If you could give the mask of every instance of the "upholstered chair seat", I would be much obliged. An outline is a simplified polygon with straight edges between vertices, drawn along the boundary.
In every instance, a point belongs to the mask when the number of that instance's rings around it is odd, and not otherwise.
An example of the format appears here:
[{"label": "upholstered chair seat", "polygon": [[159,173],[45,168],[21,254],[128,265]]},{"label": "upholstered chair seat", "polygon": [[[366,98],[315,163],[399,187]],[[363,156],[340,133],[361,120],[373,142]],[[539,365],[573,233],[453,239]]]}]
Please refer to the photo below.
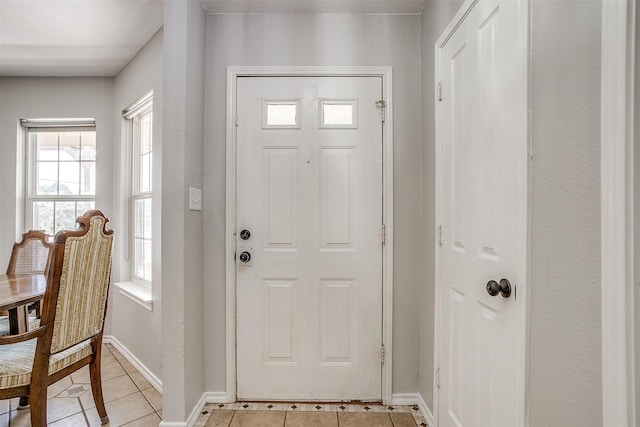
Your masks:
[{"label": "upholstered chair seat", "polygon": [[[0,389],[4,389],[22,386],[29,385],[31,381],[31,373],[33,366],[34,355],[36,346],[36,339],[32,339],[27,341],[3,346],[0,355]],[[87,340],[64,351],[51,355],[49,362],[48,374],[51,375],[59,371],[88,356],[92,353],[90,340]]]}]

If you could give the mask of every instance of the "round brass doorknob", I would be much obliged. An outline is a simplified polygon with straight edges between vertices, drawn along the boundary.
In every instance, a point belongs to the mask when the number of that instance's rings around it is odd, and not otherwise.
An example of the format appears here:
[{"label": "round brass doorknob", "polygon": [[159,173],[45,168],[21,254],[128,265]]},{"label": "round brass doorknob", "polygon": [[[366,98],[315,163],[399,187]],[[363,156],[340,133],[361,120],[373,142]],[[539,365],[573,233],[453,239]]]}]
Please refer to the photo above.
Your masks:
[{"label": "round brass doorknob", "polygon": [[508,279],[502,278],[499,283],[494,280],[490,280],[486,285],[486,289],[490,296],[495,296],[501,294],[504,298],[508,298],[511,294],[511,287],[510,283]]}]

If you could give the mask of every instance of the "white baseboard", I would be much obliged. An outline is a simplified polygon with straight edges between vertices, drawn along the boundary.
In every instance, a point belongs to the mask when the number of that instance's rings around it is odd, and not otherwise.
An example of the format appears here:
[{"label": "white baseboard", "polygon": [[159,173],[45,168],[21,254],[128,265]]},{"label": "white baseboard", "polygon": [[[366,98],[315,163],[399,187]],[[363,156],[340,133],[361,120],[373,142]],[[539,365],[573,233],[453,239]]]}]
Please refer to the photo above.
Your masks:
[{"label": "white baseboard", "polygon": [[204,407],[207,402],[206,399],[207,393],[204,393],[194,407],[191,413],[185,422],[175,422],[161,421],[158,427],[193,427],[201,414]]},{"label": "white baseboard", "polygon": [[203,411],[204,407],[207,403],[227,403],[227,392],[205,392],[201,397],[194,407],[186,422],[170,422],[162,421],[159,425],[159,427],[193,427]]},{"label": "white baseboard", "polygon": [[418,403],[419,393],[398,393],[396,394],[392,394],[391,405],[417,405]]},{"label": "white baseboard", "polygon": [[109,343],[115,347],[140,373],[158,392],[162,393],[162,381],[153,373],[130,351],[116,338],[111,335],[103,335],[103,343]]},{"label": "white baseboard", "polygon": [[227,398],[227,393],[225,392],[205,392],[205,397],[206,403],[232,403],[234,402],[230,402]]},{"label": "white baseboard", "polygon": [[190,427],[194,426],[202,412],[204,407],[207,402],[206,398],[208,393],[204,393],[194,407],[190,415],[186,420],[185,427]]},{"label": "white baseboard", "polygon": [[418,405],[426,420],[428,425],[430,426],[434,426],[435,424],[433,415],[423,398],[421,394],[417,394],[418,398]]}]

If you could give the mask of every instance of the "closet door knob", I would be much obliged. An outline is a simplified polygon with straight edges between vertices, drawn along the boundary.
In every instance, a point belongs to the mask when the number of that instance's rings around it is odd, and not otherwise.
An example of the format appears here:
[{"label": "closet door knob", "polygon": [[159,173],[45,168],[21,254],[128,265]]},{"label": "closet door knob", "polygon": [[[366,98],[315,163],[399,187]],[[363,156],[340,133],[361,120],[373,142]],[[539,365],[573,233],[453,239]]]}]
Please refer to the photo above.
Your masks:
[{"label": "closet door knob", "polygon": [[499,283],[494,280],[490,280],[486,285],[486,289],[489,295],[494,296],[501,294],[504,298],[508,298],[511,294],[511,286],[509,280],[505,278],[502,278]]}]

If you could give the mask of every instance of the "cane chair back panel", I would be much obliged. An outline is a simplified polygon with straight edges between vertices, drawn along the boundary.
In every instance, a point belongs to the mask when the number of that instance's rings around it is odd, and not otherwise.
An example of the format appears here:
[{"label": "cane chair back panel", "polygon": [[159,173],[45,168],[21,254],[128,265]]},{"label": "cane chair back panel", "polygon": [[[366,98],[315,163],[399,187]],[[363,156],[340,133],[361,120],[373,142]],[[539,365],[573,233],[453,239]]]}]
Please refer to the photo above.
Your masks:
[{"label": "cane chair back panel", "polygon": [[36,230],[32,230],[23,234],[22,241],[14,244],[7,274],[44,274],[48,265],[48,258],[51,245],[48,241],[48,236],[42,231]]}]

